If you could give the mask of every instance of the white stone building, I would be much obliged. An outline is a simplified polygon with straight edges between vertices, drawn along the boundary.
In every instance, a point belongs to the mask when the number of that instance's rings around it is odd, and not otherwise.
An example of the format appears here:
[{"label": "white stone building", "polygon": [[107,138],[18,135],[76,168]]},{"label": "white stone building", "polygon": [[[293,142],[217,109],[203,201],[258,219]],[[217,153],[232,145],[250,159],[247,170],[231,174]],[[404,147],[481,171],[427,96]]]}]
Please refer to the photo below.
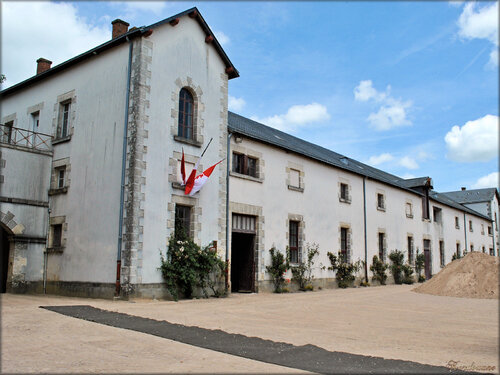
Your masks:
[{"label": "white stone building", "polygon": [[[379,253],[385,258],[390,250],[401,249],[413,256],[418,251],[427,251],[427,277],[439,271],[456,250],[490,248],[493,239],[479,229],[491,226],[490,216],[433,191],[430,177],[407,181],[227,111],[229,80],[239,75],[197,9],[193,8],[152,25],[128,30],[128,23],[114,20],[112,40],[52,68],[50,60],[38,59],[37,75],[0,92],[2,133],[0,139],[0,239],[2,259],[1,281],[3,289],[15,292],[41,292],[110,298],[114,295],[160,297],[166,294],[158,268],[176,220],[181,221],[198,244],[216,246],[221,257],[229,260],[232,291],[257,291],[270,287],[265,267],[269,262],[269,248],[274,246],[283,251],[291,245],[294,261],[299,262],[307,242],[319,243],[321,253],[318,261],[327,266],[326,251],[345,250],[350,260],[369,259]],[[200,193],[192,197],[185,196],[180,183],[179,166],[183,148],[189,171],[211,139],[211,144],[203,158],[200,170],[226,157]],[[332,285],[333,272],[317,269],[315,274],[319,284]],[[494,199],[498,211],[498,192]],[[328,184],[316,183],[326,179]]]}]

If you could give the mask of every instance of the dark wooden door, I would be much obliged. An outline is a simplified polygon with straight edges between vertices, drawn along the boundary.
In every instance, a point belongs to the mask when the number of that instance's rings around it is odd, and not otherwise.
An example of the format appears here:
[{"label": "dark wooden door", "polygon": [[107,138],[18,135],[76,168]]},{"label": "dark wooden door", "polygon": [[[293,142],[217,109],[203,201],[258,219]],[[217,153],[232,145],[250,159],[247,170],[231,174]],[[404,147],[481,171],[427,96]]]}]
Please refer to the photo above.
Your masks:
[{"label": "dark wooden door", "polygon": [[430,240],[424,240],[424,252],[425,262],[424,267],[425,273],[425,277],[427,280],[431,278],[432,275],[431,270],[431,257]]},{"label": "dark wooden door", "polygon": [[232,292],[253,292],[255,288],[255,282],[254,248],[255,234],[232,232],[231,255],[231,288]]},{"label": "dark wooden door", "polygon": [[0,293],[6,293],[7,277],[8,272],[9,252],[9,244],[7,232],[0,226]]}]

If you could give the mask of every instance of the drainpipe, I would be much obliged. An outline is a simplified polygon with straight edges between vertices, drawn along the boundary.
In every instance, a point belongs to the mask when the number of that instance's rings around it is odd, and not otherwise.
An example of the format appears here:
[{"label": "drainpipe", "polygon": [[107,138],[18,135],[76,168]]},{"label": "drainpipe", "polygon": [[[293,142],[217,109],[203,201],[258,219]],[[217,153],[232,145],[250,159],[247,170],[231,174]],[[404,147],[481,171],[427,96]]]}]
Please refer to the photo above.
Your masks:
[{"label": "drainpipe", "polygon": [[466,215],[464,211],[464,229],[465,245],[465,250],[466,252],[468,248],[467,237],[467,230],[466,219]]},{"label": "drainpipe", "polygon": [[47,277],[48,261],[48,254],[47,250],[49,245],[50,225],[50,215],[51,211],[50,206],[50,196],[49,198],[49,206],[47,210],[48,215],[46,223],[47,227],[46,234],[46,245],[45,250],[43,254],[44,255],[43,274],[43,293],[46,294]]},{"label": "drainpipe", "polygon": [[368,282],[368,268],[367,261],[368,263],[367,252],[367,228],[366,207],[366,188],[365,184],[366,178],[364,175],[363,180],[363,207],[364,213],[363,217],[364,221],[364,241],[365,259],[365,263],[364,267],[365,271],[365,280],[367,284]]},{"label": "drainpipe", "polygon": [[130,89],[133,45],[131,40],[127,37],[125,38],[129,43],[129,52],[127,76],[126,100],[125,107],[124,133],[123,138],[122,165],[121,184],[120,199],[119,222],[118,242],[116,275],[115,292],[115,296],[119,296],[121,287],[120,282],[121,274],[121,256],[123,233],[123,218],[124,204],[125,182],[127,147],[127,137],[128,129]]},{"label": "drainpipe", "polygon": [[233,134],[229,133],[227,137],[227,146],[226,169],[226,258],[225,281],[225,288],[227,293],[229,286],[229,183],[230,149],[230,141]]}]

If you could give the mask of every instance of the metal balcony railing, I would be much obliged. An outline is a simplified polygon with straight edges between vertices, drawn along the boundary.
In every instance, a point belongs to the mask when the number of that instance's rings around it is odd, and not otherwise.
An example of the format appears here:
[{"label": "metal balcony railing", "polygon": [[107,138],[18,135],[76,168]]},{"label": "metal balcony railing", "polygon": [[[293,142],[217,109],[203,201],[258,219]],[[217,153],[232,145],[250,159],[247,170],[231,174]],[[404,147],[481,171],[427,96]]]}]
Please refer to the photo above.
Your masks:
[{"label": "metal balcony railing", "polygon": [[0,143],[9,144],[37,150],[46,151],[52,151],[51,141],[52,137],[46,134],[34,132],[30,130],[18,128],[8,125],[4,124],[0,124]]}]

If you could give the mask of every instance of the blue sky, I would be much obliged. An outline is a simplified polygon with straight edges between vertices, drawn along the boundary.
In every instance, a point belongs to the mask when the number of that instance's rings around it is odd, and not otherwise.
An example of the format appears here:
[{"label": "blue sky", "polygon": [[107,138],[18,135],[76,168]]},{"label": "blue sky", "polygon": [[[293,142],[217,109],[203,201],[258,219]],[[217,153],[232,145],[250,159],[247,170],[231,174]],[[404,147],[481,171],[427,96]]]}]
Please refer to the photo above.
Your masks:
[{"label": "blue sky", "polygon": [[36,58],[44,57],[53,61],[54,65],[109,39],[112,19],[122,18],[134,26],[148,25],[193,6],[197,7],[218,38],[241,76],[229,82],[230,108],[236,112],[402,177],[432,176],[436,190],[445,191],[498,185],[498,2],[156,2],[4,2],[2,6],[2,72],[7,76],[6,87],[34,75]]}]

